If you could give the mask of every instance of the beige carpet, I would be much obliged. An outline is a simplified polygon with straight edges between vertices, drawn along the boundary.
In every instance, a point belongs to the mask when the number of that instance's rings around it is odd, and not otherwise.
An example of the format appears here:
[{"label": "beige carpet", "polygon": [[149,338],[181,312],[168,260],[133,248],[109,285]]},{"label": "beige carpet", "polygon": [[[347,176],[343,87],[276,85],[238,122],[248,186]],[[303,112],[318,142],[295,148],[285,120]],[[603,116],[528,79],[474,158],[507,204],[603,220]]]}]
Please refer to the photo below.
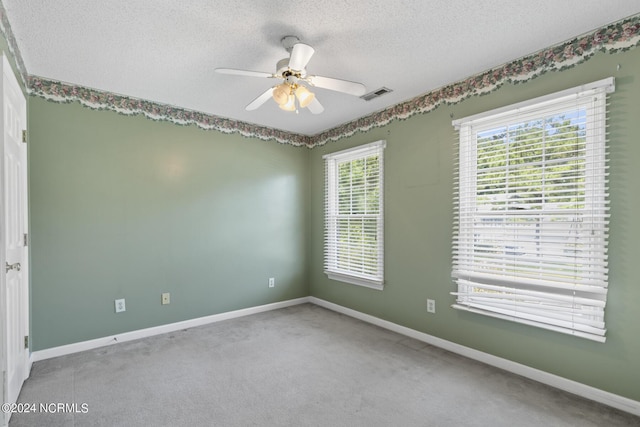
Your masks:
[{"label": "beige carpet", "polygon": [[19,402],[72,404],[61,411],[15,414],[9,426],[372,426],[640,426],[640,418],[502,371],[313,305],[306,304],[47,360],[35,363],[30,377],[24,385]]}]

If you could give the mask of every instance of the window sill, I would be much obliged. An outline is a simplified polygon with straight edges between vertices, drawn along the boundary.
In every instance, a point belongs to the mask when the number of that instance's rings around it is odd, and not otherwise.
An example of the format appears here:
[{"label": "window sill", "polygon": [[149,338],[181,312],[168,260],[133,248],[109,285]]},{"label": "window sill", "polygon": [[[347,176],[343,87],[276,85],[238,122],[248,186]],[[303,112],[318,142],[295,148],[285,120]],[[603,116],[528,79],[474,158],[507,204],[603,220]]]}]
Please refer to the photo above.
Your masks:
[{"label": "window sill", "polygon": [[329,279],[356,285],[366,287],[377,290],[384,290],[384,282],[382,281],[369,279],[346,274],[329,271],[325,271],[325,273]]}]

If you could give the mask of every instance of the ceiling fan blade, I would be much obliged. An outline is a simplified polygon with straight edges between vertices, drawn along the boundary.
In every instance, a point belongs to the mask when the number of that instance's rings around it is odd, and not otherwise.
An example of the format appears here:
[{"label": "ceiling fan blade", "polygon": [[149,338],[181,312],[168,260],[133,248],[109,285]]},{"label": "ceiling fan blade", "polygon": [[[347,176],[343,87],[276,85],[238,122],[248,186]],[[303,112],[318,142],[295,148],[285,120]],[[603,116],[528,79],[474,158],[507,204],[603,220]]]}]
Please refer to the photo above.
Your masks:
[{"label": "ceiling fan blade", "polygon": [[215,68],[215,72],[223,74],[238,75],[242,76],[257,77],[262,77],[271,78],[275,77],[273,74],[264,72],[245,70],[226,68]]},{"label": "ceiling fan blade", "polygon": [[308,76],[306,79],[311,85],[322,88],[345,93],[357,96],[361,96],[365,94],[366,90],[365,86],[363,84],[355,82],[332,78],[319,76]]},{"label": "ceiling fan blade", "polygon": [[319,114],[323,112],[324,108],[321,103],[315,97],[307,107],[312,114]]},{"label": "ceiling fan blade", "polygon": [[272,94],[274,89],[273,87],[268,89],[245,107],[245,110],[250,111],[254,110],[258,108],[272,97]]},{"label": "ceiling fan blade", "polygon": [[312,47],[303,43],[296,43],[293,47],[291,53],[288,67],[293,70],[300,71],[304,70],[307,64],[311,58],[315,51]]}]

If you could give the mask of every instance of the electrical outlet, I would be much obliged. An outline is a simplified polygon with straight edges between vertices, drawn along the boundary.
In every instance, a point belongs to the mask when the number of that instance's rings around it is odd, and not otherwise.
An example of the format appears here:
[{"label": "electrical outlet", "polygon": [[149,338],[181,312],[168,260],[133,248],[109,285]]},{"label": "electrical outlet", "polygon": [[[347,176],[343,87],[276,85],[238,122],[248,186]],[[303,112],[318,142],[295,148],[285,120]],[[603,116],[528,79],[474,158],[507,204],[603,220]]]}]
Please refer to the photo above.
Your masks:
[{"label": "electrical outlet", "polygon": [[161,298],[161,304],[164,305],[170,304],[170,293],[162,293]]},{"label": "electrical outlet", "polygon": [[126,311],[125,300],[126,299],[118,299],[116,300],[115,301],[115,312],[118,313]]},{"label": "electrical outlet", "polygon": [[435,313],[436,312],[435,305],[435,300],[431,299],[428,299],[427,302],[427,312],[431,313]]},{"label": "electrical outlet", "polygon": [[269,278],[268,283],[269,288],[271,288],[275,287],[275,278]]}]

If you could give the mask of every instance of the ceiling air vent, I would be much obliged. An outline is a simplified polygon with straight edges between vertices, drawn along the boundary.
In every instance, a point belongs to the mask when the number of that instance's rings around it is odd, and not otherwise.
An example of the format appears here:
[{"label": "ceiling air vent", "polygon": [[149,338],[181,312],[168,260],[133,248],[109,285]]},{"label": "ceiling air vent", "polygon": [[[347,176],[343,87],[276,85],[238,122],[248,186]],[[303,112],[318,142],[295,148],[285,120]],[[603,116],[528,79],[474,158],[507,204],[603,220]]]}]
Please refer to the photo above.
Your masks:
[{"label": "ceiling air vent", "polygon": [[392,91],[393,90],[385,87],[382,87],[378,89],[361,96],[361,98],[367,101],[369,101],[373,99],[383,95]]}]

